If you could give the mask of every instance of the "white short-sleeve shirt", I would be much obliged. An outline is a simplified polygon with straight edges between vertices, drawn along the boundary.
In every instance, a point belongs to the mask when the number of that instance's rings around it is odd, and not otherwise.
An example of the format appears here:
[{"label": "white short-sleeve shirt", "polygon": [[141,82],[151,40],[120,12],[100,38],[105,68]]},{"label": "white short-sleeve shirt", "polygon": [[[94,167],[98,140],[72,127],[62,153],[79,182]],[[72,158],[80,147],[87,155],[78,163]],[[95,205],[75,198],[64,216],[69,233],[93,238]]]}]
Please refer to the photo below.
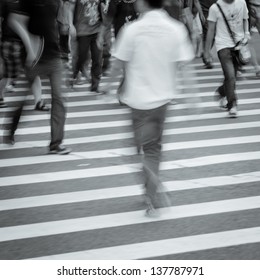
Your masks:
[{"label": "white short-sleeve shirt", "polygon": [[176,91],[176,62],[181,61],[188,61],[193,59],[194,55],[193,49],[188,37],[187,31],[183,24],[169,17],[165,11],[161,10],[156,10],[145,13],[137,21],[130,23],[124,27],[118,37],[113,55],[118,59],[126,62],[126,72],[125,89],[121,99],[125,103],[133,108],[143,110],[151,109],[159,107],[167,103],[172,100]]},{"label": "white short-sleeve shirt", "polygon": [[[216,1],[221,7],[228,21],[229,25],[231,29],[235,35],[236,42],[237,42],[244,38],[244,33],[243,20],[248,20],[248,11],[245,0],[234,0],[234,2],[230,4],[227,3],[222,0]],[[215,42],[217,51],[226,48],[231,48],[235,46],[235,44],[230,35],[223,17],[217,5],[213,4],[209,10],[208,21],[216,22],[216,29]]]}]

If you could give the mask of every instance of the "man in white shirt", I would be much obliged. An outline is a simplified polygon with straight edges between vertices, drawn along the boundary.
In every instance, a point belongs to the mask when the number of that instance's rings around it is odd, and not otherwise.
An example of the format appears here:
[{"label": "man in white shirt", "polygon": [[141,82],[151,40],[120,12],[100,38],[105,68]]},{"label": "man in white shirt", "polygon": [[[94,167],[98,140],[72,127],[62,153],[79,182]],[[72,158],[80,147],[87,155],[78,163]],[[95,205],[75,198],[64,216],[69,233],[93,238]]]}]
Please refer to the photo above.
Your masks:
[{"label": "man in white shirt", "polygon": [[123,28],[117,39],[114,54],[115,60],[112,66],[111,76],[116,76],[123,68],[125,71],[125,79],[124,90],[122,94],[121,101],[130,107],[132,111],[133,126],[137,148],[142,148],[144,153],[143,159],[144,185],[145,185],[148,208],[146,212],[148,216],[157,213],[156,208],[160,207],[159,202],[158,188],[161,184],[158,178],[161,152],[161,141],[167,105],[173,99],[176,88],[176,82],[177,62],[193,60],[194,55],[192,46],[188,38],[188,34],[183,24],[171,18],[166,11],[162,10],[163,0],[137,0],[136,5],[137,11],[141,13],[140,18],[134,22],[127,25]]},{"label": "man in white shirt", "polygon": [[236,59],[235,43],[230,34],[223,16],[217,4],[219,4],[224,13],[230,27],[234,35],[236,42],[240,42],[244,39],[248,40],[250,36],[248,26],[248,12],[245,0],[218,0],[217,3],[212,5],[209,11],[208,22],[208,31],[204,56],[206,60],[210,57],[209,53],[214,37],[219,59],[221,64],[225,79],[223,85],[216,90],[217,94],[219,94],[220,102],[221,106],[225,108],[224,99],[227,98],[227,103],[226,107],[228,110],[228,117],[237,117],[237,98],[235,93],[236,81],[236,73],[239,65]]}]

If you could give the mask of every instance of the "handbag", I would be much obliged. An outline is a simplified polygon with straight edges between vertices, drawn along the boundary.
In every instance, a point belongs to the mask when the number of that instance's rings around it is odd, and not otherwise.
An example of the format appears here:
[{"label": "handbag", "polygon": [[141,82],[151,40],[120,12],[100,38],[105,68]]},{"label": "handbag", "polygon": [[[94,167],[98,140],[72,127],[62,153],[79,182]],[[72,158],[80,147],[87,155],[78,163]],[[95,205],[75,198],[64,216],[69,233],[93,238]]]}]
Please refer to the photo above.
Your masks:
[{"label": "handbag", "polygon": [[236,58],[239,64],[241,65],[245,65],[249,63],[251,59],[251,55],[249,47],[247,41],[242,40],[238,42],[236,42],[235,36],[233,32],[230,27],[225,15],[220,5],[217,2],[217,5],[223,17],[230,35],[235,45],[234,49],[236,50]]}]

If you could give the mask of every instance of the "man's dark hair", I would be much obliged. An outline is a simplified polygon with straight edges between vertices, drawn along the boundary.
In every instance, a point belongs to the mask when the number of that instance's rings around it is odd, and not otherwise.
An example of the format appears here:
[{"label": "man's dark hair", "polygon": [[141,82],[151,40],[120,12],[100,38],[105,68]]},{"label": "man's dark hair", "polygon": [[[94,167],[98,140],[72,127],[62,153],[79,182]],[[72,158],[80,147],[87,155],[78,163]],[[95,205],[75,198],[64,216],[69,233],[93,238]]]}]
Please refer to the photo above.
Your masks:
[{"label": "man's dark hair", "polygon": [[163,0],[145,0],[145,2],[147,2],[150,7],[153,8],[162,8],[163,6]]}]

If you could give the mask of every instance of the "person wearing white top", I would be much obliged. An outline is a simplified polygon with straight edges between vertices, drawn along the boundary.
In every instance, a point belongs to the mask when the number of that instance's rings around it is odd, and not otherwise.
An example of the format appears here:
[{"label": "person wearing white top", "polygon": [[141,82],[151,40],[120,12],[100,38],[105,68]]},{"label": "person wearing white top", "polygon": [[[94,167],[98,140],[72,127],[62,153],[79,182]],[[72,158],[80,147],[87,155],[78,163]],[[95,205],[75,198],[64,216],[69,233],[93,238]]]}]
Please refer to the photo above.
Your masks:
[{"label": "person wearing white top", "polygon": [[184,25],[176,20],[171,18],[162,8],[163,0],[137,0],[136,7],[141,14],[140,18],[134,22],[127,25],[121,30],[116,41],[115,50],[113,54],[115,60],[112,66],[111,77],[115,76],[123,69],[125,69],[125,80],[124,89],[122,93],[121,101],[130,107],[132,112],[133,127],[136,144],[138,149],[142,148],[144,153],[143,160],[143,170],[148,208],[146,213],[149,215],[158,211],[154,210],[161,206],[162,201],[157,191],[161,184],[158,177],[161,152],[161,141],[167,105],[173,98],[176,91],[176,82],[177,62],[184,61],[191,61],[194,57],[193,47],[188,37],[188,33]]},{"label": "person wearing white top", "polygon": [[[235,93],[236,83],[236,74],[239,67],[236,57],[235,43],[232,39],[230,32],[228,30],[227,25],[221,12],[217,4],[221,7],[235,38],[236,42],[239,42],[244,40],[248,40],[250,36],[249,31],[248,16],[248,12],[245,0],[218,0],[216,4],[214,4],[210,7],[208,19],[208,30],[204,58],[207,60],[210,56],[210,48],[215,36],[215,43],[219,58],[225,78],[223,85],[218,88],[216,92],[219,96],[221,107],[227,108],[229,117],[237,117],[237,98]],[[227,98],[227,105],[223,104],[225,98]]]}]

